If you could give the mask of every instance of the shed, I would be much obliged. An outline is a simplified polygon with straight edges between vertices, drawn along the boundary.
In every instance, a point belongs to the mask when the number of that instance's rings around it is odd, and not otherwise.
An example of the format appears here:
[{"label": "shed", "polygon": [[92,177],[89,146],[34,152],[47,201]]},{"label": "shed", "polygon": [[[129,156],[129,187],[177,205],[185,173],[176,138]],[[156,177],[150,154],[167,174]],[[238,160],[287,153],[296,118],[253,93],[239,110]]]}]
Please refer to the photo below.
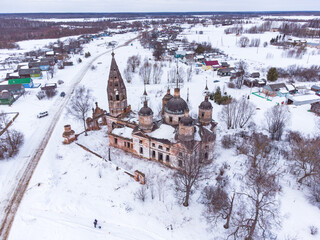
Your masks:
[{"label": "shed", "polygon": [[291,96],[291,95],[287,97],[287,100],[288,104],[292,104],[298,106],[300,105],[311,104],[315,103],[320,102],[320,97],[316,95],[310,94],[309,95],[305,95]]}]

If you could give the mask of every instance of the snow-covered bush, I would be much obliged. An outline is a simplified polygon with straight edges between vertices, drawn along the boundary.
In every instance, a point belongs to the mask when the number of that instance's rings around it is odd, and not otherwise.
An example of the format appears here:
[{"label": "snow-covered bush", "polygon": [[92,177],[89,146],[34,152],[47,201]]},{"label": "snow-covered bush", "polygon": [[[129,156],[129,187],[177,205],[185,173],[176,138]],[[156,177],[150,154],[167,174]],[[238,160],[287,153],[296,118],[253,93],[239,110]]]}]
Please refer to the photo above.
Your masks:
[{"label": "snow-covered bush", "polygon": [[318,228],[314,226],[310,226],[310,234],[313,235],[317,235],[318,233]]}]

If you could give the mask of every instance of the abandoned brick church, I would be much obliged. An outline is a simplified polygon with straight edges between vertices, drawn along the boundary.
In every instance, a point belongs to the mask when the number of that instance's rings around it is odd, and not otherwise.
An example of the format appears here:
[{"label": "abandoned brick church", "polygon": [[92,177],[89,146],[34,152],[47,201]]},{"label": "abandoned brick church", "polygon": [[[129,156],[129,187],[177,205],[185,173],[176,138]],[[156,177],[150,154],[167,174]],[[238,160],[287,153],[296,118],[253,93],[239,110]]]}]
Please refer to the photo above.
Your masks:
[{"label": "abandoned brick church", "polygon": [[201,154],[202,157],[208,159],[213,158],[213,151],[215,140],[215,128],[217,123],[212,120],[212,106],[207,97],[204,100],[199,106],[198,119],[194,119],[189,116],[188,104],[180,95],[180,91],[179,87],[175,87],[173,97],[170,93],[170,89],[167,90],[167,94],[162,99],[162,121],[154,121],[152,108],[148,107],[147,99],[138,113],[131,111],[131,107],[127,102],[127,94],[125,85],[119,70],[113,52],[112,57],[109,77],[107,87],[107,94],[109,107],[109,111],[105,116],[108,129],[108,134],[111,146],[118,148],[142,158],[157,161],[170,167],[177,168],[181,167],[182,162],[181,157],[191,153]]}]

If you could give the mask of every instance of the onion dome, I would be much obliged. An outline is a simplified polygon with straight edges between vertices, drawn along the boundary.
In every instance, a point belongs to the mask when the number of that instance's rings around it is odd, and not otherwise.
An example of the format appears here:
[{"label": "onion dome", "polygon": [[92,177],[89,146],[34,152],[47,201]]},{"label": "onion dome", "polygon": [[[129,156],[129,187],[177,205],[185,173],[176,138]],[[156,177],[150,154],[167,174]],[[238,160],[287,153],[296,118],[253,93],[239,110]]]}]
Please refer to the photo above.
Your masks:
[{"label": "onion dome", "polygon": [[147,102],[148,101],[144,101],[144,105],[140,110],[138,114],[141,116],[149,116],[153,114],[153,113],[152,109],[148,107]]},{"label": "onion dome", "polygon": [[190,111],[186,110],[185,115],[181,118],[180,123],[184,126],[192,126],[194,122],[193,119],[189,116],[189,112]]},{"label": "onion dome", "polygon": [[170,94],[170,90],[168,87],[167,94],[163,97],[163,101],[164,100],[168,101],[172,98],[174,97]]},{"label": "onion dome", "polygon": [[209,96],[205,96],[205,100],[202,102],[201,103],[199,107],[201,109],[205,110],[209,110],[213,108],[211,103],[209,102],[208,97]]},{"label": "onion dome", "polygon": [[187,109],[188,111],[188,106],[185,100],[180,97],[180,89],[176,87],[174,97],[171,98],[167,103],[165,107],[165,112],[172,114],[184,114]]}]

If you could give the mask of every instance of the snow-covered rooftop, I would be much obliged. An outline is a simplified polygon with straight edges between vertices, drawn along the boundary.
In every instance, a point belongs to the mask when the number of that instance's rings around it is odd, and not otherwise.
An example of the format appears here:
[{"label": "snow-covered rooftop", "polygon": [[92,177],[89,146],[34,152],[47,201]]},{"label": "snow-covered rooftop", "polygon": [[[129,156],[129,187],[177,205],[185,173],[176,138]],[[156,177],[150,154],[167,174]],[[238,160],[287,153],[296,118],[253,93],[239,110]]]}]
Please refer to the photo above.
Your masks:
[{"label": "snow-covered rooftop", "polygon": [[116,128],[112,130],[112,134],[118,135],[118,136],[130,139],[132,139],[132,133],[133,129],[128,127],[124,127],[122,128]]},{"label": "snow-covered rooftop", "polygon": [[159,128],[152,132],[146,134],[149,135],[151,137],[159,139],[166,139],[172,142],[175,142],[175,138],[174,140],[175,134],[175,128],[169,125],[165,124],[161,124]]}]

